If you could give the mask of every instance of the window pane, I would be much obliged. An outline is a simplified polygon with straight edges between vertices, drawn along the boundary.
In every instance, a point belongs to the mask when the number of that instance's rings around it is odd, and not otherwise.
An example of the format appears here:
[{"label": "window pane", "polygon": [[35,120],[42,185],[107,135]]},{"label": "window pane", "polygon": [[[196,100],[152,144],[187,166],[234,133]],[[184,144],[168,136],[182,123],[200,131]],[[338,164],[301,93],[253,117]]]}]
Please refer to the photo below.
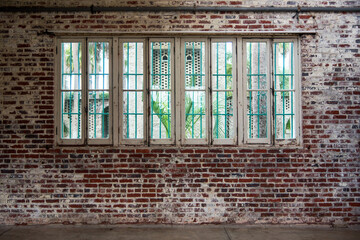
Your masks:
[{"label": "window pane", "polygon": [[100,89],[109,90],[109,42],[90,42],[88,46],[89,63],[88,67],[89,75],[89,89],[93,90],[96,89]]},{"label": "window pane", "polygon": [[268,68],[267,70],[268,63],[267,54],[267,47],[265,42],[247,42],[246,45],[247,52],[246,53],[246,57],[247,61],[246,63],[247,89],[267,89],[267,74]]},{"label": "window pane", "polygon": [[129,91],[124,91],[123,94],[123,137],[130,139],[143,139],[143,92]]},{"label": "window pane", "polygon": [[188,90],[201,89],[205,89],[205,42],[185,42],[185,89]]},{"label": "window pane", "polygon": [[88,134],[90,139],[104,139],[109,138],[109,115],[110,107],[109,90],[110,86],[109,85],[110,79],[109,73],[110,65],[109,58],[110,46],[109,42],[89,42],[88,47],[88,54],[89,58],[88,62],[89,82],[89,90],[97,90],[95,91],[88,91]]},{"label": "window pane", "polygon": [[150,89],[171,89],[171,42],[151,42],[150,61]]},{"label": "window pane", "polygon": [[[122,122],[123,130],[123,138],[128,139],[144,139],[144,97],[143,93],[144,65],[144,52],[143,54],[144,46],[144,42],[126,42],[122,44],[123,52],[123,60],[122,64],[123,74],[122,78],[123,84],[123,124]],[[127,91],[129,90],[139,90],[137,91]]]},{"label": "window pane", "polygon": [[143,63],[144,65],[143,58],[143,42],[128,42],[123,44],[123,89],[132,89],[134,90],[139,89],[143,89]]},{"label": "window pane", "polygon": [[62,90],[80,90],[81,88],[81,42],[76,42],[70,43],[61,43],[61,74],[62,82],[61,86]]},{"label": "window pane", "polygon": [[171,91],[151,91],[151,101],[150,105],[151,107],[150,111],[151,115],[150,117],[151,137],[153,139],[166,139],[171,138]]},{"label": "window pane", "polygon": [[295,93],[291,91],[283,91],[281,92],[275,92],[275,117],[276,115],[275,124],[276,139],[288,139],[295,138],[295,106],[294,101]]},{"label": "window pane", "polygon": [[110,106],[109,97],[109,91],[93,91],[89,92],[88,99],[88,109],[89,113],[88,126],[89,138],[97,139],[102,138],[109,138],[109,104]]},{"label": "window pane", "polygon": [[293,53],[293,43],[274,43],[274,63],[275,85],[275,89],[294,89],[294,82]]},{"label": "window pane", "polygon": [[232,48],[233,50],[232,42],[218,42],[216,43],[212,43],[212,88],[215,90],[226,90],[233,89],[233,78],[232,74],[233,70],[233,57]]},{"label": "window pane", "polygon": [[201,139],[206,137],[206,119],[205,114],[206,110],[205,105],[205,91],[186,91],[185,94],[185,137],[189,139]]},{"label": "window pane", "polygon": [[296,122],[295,113],[295,91],[277,91],[280,90],[293,90],[295,85],[294,80],[294,51],[292,42],[283,42],[281,43],[274,43],[274,58],[275,92],[275,98],[274,102],[275,108],[275,137],[278,139],[290,139],[295,138],[295,126]]},{"label": "window pane", "polygon": [[82,65],[81,58],[82,54],[81,49],[81,42],[65,42],[61,44],[61,128],[61,139],[81,139],[81,117],[82,111],[81,100],[81,71]]},{"label": "window pane", "polygon": [[250,139],[263,139],[268,138],[268,109],[271,106],[267,106],[269,86],[268,79],[268,57],[267,42],[246,42],[246,67],[247,89],[262,89],[265,91],[247,91],[246,95],[247,106],[246,104],[247,114],[247,137]]},{"label": "window pane", "polygon": [[67,92],[62,92],[61,97],[61,138],[66,139],[81,139],[81,113],[82,115],[81,108],[81,91],[69,91]]},{"label": "window pane", "polygon": [[[234,137],[233,108],[233,42],[216,42],[212,44],[211,52],[212,56],[212,87],[213,91],[212,98],[212,125],[213,135],[212,133],[214,139],[226,139]],[[226,91],[216,91],[218,90],[228,90]]]},{"label": "window pane", "polygon": [[247,91],[247,105],[248,125],[247,127],[248,131],[248,138],[267,138],[267,91]]},{"label": "window pane", "polygon": [[234,132],[233,109],[233,92],[229,91],[224,92],[214,91],[213,93],[212,108],[213,114],[212,112],[213,134],[213,138],[218,139],[234,138]]}]

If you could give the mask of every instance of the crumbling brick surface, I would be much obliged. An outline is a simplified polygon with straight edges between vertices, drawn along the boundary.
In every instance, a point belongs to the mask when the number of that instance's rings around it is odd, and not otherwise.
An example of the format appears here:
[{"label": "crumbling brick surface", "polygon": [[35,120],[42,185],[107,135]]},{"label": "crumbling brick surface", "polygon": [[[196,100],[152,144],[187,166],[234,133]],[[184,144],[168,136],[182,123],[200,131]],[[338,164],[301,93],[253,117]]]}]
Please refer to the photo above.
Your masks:
[{"label": "crumbling brick surface", "polygon": [[[152,12],[102,13],[2,13],[0,20],[0,224],[99,223],[276,223],[287,224],[294,223],[327,224],[338,221],[348,224],[359,224],[360,204],[359,178],[360,166],[359,160],[360,70],[360,52],[359,14],[353,13],[301,13],[298,20],[293,13],[176,12],[156,13]],[[45,30],[70,32],[86,31],[107,32],[143,32],[160,31],[166,33],[173,31],[244,31],[316,31],[316,35],[301,35],[301,90],[302,124],[303,138],[301,147],[258,147],[244,146],[222,147],[208,146],[92,147],[60,147],[55,145],[54,136],[55,48],[56,36],[37,34]],[[275,1],[265,1],[266,5],[295,6],[355,6],[356,1]],[[129,6],[192,6],[194,1],[122,1]],[[259,6],[263,1],[195,1],[200,6]],[[2,7],[7,2],[12,6],[49,6],[55,1],[1,1]],[[92,1],[61,1],[59,6],[73,6],[69,3],[91,5]],[[118,5],[120,1],[104,1],[104,6]]]}]

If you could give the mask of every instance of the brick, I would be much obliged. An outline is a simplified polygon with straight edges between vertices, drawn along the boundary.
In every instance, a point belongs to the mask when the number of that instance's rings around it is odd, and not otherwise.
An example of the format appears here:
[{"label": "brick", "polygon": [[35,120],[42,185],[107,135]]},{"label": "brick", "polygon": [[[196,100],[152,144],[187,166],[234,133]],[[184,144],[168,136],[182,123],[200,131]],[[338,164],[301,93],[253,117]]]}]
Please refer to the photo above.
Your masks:
[{"label": "brick", "polygon": [[[337,220],[358,225],[359,191],[358,165],[359,145],[357,140],[360,133],[358,122],[360,112],[359,101],[359,52],[360,34],[349,30],[358,28],[357,17],[354,13],[299,14],[299,22],[286,14],[272,13],[181,12],[162,13],[148,12],[109,13],[40,13],[32,14],[22,13],[6,14],[0,21],[0,82],[1,93],[0,108],[0,177],[3,183],[0,196],[1,208],[0,224],[31,224],[156,223],[170,223],[174,224],[199,223],[247,222],[264,224],[283,223],[329,224]],[[119,31],[132,33],[156,30],[165,34],[172,31],[238,31],[301,31],[316,31],[316,35],[300,35],[301,75],[302,145],[293,147],[256,145],[226,146],[197,145],[115,146],[106,145],[58,146],[54,138],[55,117],[54,112],[57,74],[55,68],[56,37],[38,34],[38,29],[58,29],[65,32],[97,31],[116,36]],[[259,2],[233,1],[199,1],[198,6],[259,6]],[[352,7],[353,1],[343,3],[314,0],[308,6],[329,5],[338,7],[344,4]],[[125,6],[156,6],[147,1],[125,1]],[[166,4],[184,6],[190,1],[173,1]],[[277,5],[274,0],[260,6]],[[22,6],[22,1],[14,1],[13,5]],[[284,4],[296,6],[296,0]],[[208,211],[212,206],[222,211]],[[42,0],[41,5],[47,6],[47,2]]]}]

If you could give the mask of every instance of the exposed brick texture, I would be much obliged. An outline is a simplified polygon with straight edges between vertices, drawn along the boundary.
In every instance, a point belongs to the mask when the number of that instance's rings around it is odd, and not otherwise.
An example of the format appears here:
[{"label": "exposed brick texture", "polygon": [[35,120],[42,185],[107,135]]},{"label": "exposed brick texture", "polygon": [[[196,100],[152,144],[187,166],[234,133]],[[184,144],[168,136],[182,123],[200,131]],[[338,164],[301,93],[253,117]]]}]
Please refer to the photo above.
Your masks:
[{"label": "exposed brick texture", "polygon": [[[291,223],[327,224],[337,221],[353,224],[360,224],[360,161],[359,157],[360,83],[360,52],[359,13],[301,13],[298,20],[290,13],[275,13],[177,12],[155,13],[151,12],[105,13],[2,13],[0,18],[0,224],[95,223]],[[164,147],[160,146],[144,147],[59,147],[54,144],[54,89],[55,37],[37,33],[46,29],[62,31],[133,32],[161,31],[165,34],[170,31],[263,31],[316,31],[317,35],[305,35],[301,37],[302,105],[303,147],[195,147]],[[56,2],[58,6],[86,5],[159,6],[191,6],[195,3],[199,6],[314,6],[357,6],[355,1],[126,1],[41,1],[1,1],[0,6],[49,6]]]}]

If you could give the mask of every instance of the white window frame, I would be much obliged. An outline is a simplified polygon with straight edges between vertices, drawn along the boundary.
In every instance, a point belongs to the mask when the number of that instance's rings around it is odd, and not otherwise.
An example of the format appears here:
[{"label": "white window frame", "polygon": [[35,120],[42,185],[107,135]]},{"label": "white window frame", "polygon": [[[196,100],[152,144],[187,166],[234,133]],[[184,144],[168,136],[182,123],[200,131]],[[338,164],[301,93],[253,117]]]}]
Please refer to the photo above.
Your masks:
[{"label": "white window frame", "polygon": [[[210,59],[210,71],[209,82],[211,91],[210,96],[210,119],[210,125],[212,144],[215,145],[235,145],[238,141],[237,130],[238,122],[237,113],[238,109],[237,102],[238,97],[237,90],[238,89],[237,84],[237,66],[238,68],[237,61],[237,55],[236,46],[237,42],[236,38],[211,38],[210,53],[209,51]],[[217,139],[213,137],[212,106],[212,99],[214,91],[212,84],[212,69],[216,67],[212,65],[212,43],[225,43],[230,41],[232,44],[232,54],[233,52],[232,58],[233,64],[232,73],[233,79],[232,83],[233,101],[233,115],[234,127],[233,131],[234,137],[232,138],[221,139]]]},{"label": "white window frame", "polygon": [[[300,41],[298,36],[282,36],[270,35],[253,38],[236,36],[225,37],[208,35],[204,36],[184,36],[154,37],[150,36],[136,37],[58,37],[56,41],[55,82],[55,131],[55,140],[57,145],[111,145],[115,146],[124,145],[192,145],[207,145],[268,146],[302,146],[301,74]],[[212,75],[212,43],[230,41],[233,45],[233,72],[234,114],[234,139],[213,139],[212,112]],[[88,68],[88,42],[109,42],[110,53],[109,80],[109,139],[88,139],[88,126],[89,114],[86,110],[88,106],[88,81],[89,77]],[[247,124],[248,124],[246,95],[247,91],[246,68],[246,42],[267,42],[268,85],[266,90],[268,94],[267,102],[268,106],[268,137],[261,139],[249,139]],[[171,139],[150,139],[150,73],[151,42],[170,42],[171,46],[170,52],[171,56],[171,123]],[[185,139],[185,73],[184,69],[185,45],[189,41],[205,41],[205,76],[206,138],[202,139]],[[143,42],[143,62],[144,74],[143,78],[144,112],[144,139],[127,139],[123,137],[123,82],[122,78],[123,70],[123,52],[122,45],[126,42]],[[61,44],[77,42],[81,43],[82,59],[81,91],[82,96],[81,105],[81,139],[61,139],[61,128]],[[292,42],[294,47],[294,90],[295,96],[294,100],[295,112],[295,134],[293,139],[275,139],[275,129],[274,120],[275,116],[274,95],[275,91],[274,80],[274,44],[283,42]]]},{"label": "white window frame", "polygon": [[[55,65],[56,78],[55,79],[55,86],[57,90],[55,92],[55,102],[56,106],[55,111],[55,124],[56,128],[55,133],[56,142],[60,145],[81,145],[85,143],[86,129],[85,115],[88,115],[85,111],[86,101],[86,75],[86,45],[87,43],[85,38],[57,38],[56,57],[57,61]],[[65,139],[61,138],[61,113],[62,109],[61,108],[62,78],[61,73],[62,75],[61,63],[62,55],[61,43],[73,43],[75,42],[80,42],[81,44],[82,57],[81,62],[81,89],[80,91],[82,96],[81,103],[82,104],[81,111],[81,139]]]},{"label": "white window frame", "polygon": [[[272,103],[271,91],[270,90],[272,82],[271,72],[270,43],[271,45],[270,39],[254,38],[252,39],[243,39],[242,52],[243,61],[242,62],[242,71],[243,75],[242,77],[242,81],[240,81],[242,84],[241,88],[243,89],[243,106],[244,126],[243,124],[244,132],[244,140],[245,144],[271,144],[272,129],[271,120],[272,113],[271,109]],[[246,71],[247,53],[246,44],[250,42],[256,42],[254,43],[262,42],[266,43],[267,47],[267,87],[265,90],[267,93],[267,138],[249,138],[249,129],[248,124],[249,122],[247,114],[247,90],[248,92],[247,83],[247,75]],[[264,89],[251,89],[251,91],[264,91]]]},{"label": "white window frame", "polygon": [[[148,83],[148,94],[147,98],[148,104],[148,111],[146,112],[148,120],[147,130],[148,134],[147,133],[148,140],[147,142],[151,144],[162,144],[166,145],[175,144],[176,135],[175,122],[176,119],[175,114],[175,103],[176,99],[175,92],[175,73],[174,69],[175,63],[175,38],[148,38],[147,65],[148,71],[147,75]],[[151,79],[150,75],[151,73],[150,68],[151,54],[150,55],[151,48],[151,42],[170,42],[171,49],[170,52],[170,59],[171,83],[171,91],[170,89],[171,95],[171,138],[167,139],[151,139],[151,112],[150,114],[151,108],[151,93],[150,84]]]},{"label": "white window frame", "polygon": [[[181,51],[180,58],[180,82],[181,90],[180,88],[181,102],[181,134],[182,144],[186,145],[187,144],[209,144],[209,141],[211,132],[209,115],[210,113],[209,108],[210,104],[209,97],[209,55],[210,43],[209,38],[195,38],[185,37],[181,39],[181,46],[179,50]],[[206,133],[206,137],[202,139],[185,139],[185,122],[186,118],[185,113],[185,59],[185,42],[205,42],[205,89],[200,91],[205,91],[205,117],[206,125],[205,129]]]},{"label": "white window frame", "polygon": [[[112,72],[113,66],[112,62],[113,60],[113,54],[112,56],[113,51],[112,38],[87,38],[86,41],[86,86],[86,106],[87,110],[86,115],[86,138],[89,145],[108,145],[112,144],[113,136],[113,106],[112,102],[113,96],[113,84],[112,86],[113,78],[113,70]],[[88,137],[89,134],[88,129],[89,125],[88,124],[89,117],[88,100],[88,94],[91,90],[89,88],[89,73],[88,69],[89,59],[89,51],[88,46],[90,42],[108,42],[109,44],[109,137],[106,139],[92,139]]]},{"label": "white window frame", "polygon": [[[130,145],[145,145],[147,141],[148,131],[148,113],[147,109],[149,99],[147,90],[149,85],[148,82],[149,80],[147,72],[148,60],[147,56],[148,50],[148,41],[144,38],[120,38],[118,47],[119,49],[119,61],[118,66],[119,76],[118,80],[119,88],[118,94],[119,98],[119,120],[117,121],[119,125],[119,140],[121,144]],[[124,91],[123,87],[123,64],[124,58],[123,53],[123,44],[128,42],[132,43],[134,42],[143,43],[143,100],[143,139],[130,139],[124,138],[123,111],[124,107],[122,103],[124,94],[123,96]]]}]

